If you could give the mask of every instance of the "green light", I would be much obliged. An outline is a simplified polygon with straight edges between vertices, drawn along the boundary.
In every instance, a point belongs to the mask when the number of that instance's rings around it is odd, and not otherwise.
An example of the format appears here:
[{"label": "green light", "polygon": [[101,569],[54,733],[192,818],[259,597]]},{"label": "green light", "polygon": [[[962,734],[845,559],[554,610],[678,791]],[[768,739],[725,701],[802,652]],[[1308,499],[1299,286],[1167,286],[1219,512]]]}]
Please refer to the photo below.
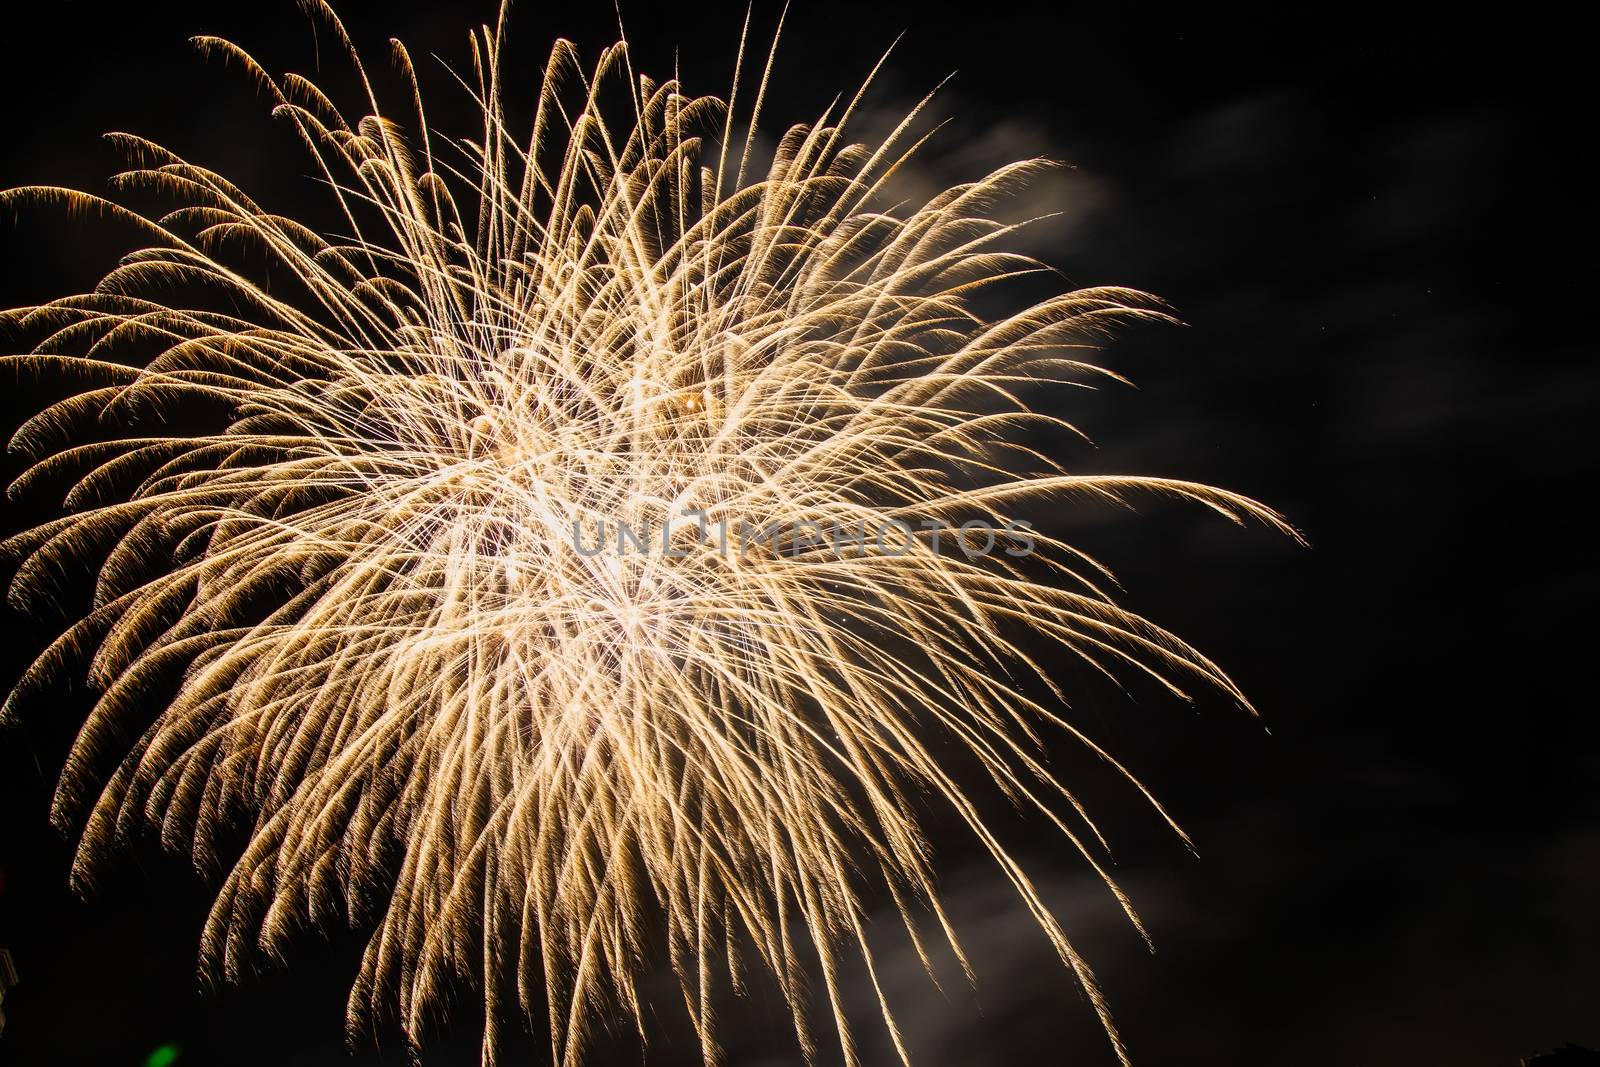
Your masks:
[{"label": "green light", "polygon": [[169,1067],[178,1059],[180,1048],[174,1044],[166,1044],[152,1051],[145,1061],[145,1067]]}]

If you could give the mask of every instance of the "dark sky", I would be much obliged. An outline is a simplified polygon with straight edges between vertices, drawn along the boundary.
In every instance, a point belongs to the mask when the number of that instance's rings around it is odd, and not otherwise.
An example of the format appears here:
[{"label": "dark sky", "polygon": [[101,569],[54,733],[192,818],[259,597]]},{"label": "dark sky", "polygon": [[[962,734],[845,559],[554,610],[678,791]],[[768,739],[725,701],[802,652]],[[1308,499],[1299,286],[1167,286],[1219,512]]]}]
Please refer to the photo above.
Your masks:
[{"label": "dark sky", "polygon": [[[1189,638],[1231,670],[1263,713],[1259,723],[1226,706],[1083,689],[1078,717],[1152,785],[1198,843],[1197,861],[1110,781],[1086,782],[1158,948],[1153,957],[1048,827],[1019,824],[1012,837],[1098,972],[1138,1064],[1502,1065],[1568,1041],[1600,1047],[1600,736],[1593,708],[1591,603],[1600,586],[1587,510],[1595,495],[1592,178],[1577,162],[1592,123],[1579,33],[1523,7],[1485,19],[1286,5],[1264,16],[979,5],[961,15],[925,5],[845,6],[796,0],[767,113],[772,124],[806,120],[858,80],[903,29],[879,98],[905,104],[955,70],[940,106],[954,119],[917,181],[954,182],[1013,155],[1052,155],[1076,166],[1026,196],[1068,217],[1029,246],[1078,283],[1121,283],[1163,295],[1188,325],[1129,330],[1105,357],[1138,384],[1073,399],[1067,413],[1096,440],[1064,457],[1078,467],[1210,480],[1272,503],[1308,534],[1310,550],[1176,506],[1057,517],[1122,579],[1128,604]],[[6,997],[0,1065],[137,1065],[164,1043],[178,1046],[181,1066],[405,1063],[398,1041],[350,1056],[342,1048],[343,994],[355,971],[359,933],[308,939],[289,964],[234,989],[198,991],[193,965],[208,889],[182,862],[133,847],[88,901],[67,890],[70,844],[47,826],[47,799],[84,703],[76,685],[0,737],[0,945],[12,948],[24,984]],[[58,5],[8,17],[0,49],[0,187],[42,181],[99,191],[116,162],[97,134],[131,129],[213,167],[286,214],[318,202],[307,168],[235,70],[201,60],[184,42],[196,31],[231,36],[277,70],[313,67],[310,26],[290,2],[231,5]],[[885,975],[920,1066],[1112,1062],[1091,1012],[1004,886],[950,827],[941,865],[953,915],[973,948],[980,990],[936,994],[909,960],[888,954]],[[25,304],[91,286],[121,247],[46,211],[0,220],[0,302]],[[624,5],[641,68],[669,71],[675,48],[692,92],[725,91],[743,8],[712,3],[686,10]],[[482,4],[343,4],[359,43],[376,57],[389,35],[461,64],[468,25],[493,13]],[[556,34],[593,50],[610,39],[610,8],[524,3],[512,26],[529,68]],[[728,1008],[732,1063],[796,1063],[779,1010],[759,1003]],[[0,688],[9,685],[51,626],[8,611]],[[425,1063],[474,1063],[471,1009],[464,1007]],[[469,113],[451,81],[425,64],[438,125]],[[699,1062],[667,1021],[648,1063]],[[0,383],[8,433],[37,397],[8,378]],[[889,1062],[868,1018],[861,1028],[869,1063]],[[7,534],[38,513],[7,504]],[[639,1063],[639,1052],[619,1042],[614,1062]]]}]

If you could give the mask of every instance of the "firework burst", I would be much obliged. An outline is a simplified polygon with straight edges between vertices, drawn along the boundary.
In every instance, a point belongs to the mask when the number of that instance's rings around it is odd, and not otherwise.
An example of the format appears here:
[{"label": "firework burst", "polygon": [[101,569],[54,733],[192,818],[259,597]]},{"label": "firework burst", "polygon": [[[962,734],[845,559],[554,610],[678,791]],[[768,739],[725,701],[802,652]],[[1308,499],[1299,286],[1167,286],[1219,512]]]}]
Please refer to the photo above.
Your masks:
[{"label": "firework burst", "polygon": [[[477,140],[436,145],[416,91],[392,120],[361,73],[367,116],[352,124],[305,78],[271,76],[235,45],[201,38],[200,48],[245,67],[310,150],[351,234],[335,240],[260,207],[223,177],[136,136],[112,135],[131,161],[119,185],[176,206],[150,213],[63,188],[17,189],[5,201],[55,202],[134,225],[149,236],[89,293],[7,313],[11,326],[44,340],[11,362],[80,386],[23,425],[12,442],[29,464],[12,491],[67,486],[64,516],[15,537],[14,601],[48,601],[74,561],[98,566],[92,609],[38,659],[4,711],[87,658],[99,698],[71,753],[54,806],[60,824],[84,827],[73,877],[84,882],[112,843],[154,821],[165,842],[226,875],[203,935],[202,969],[229,980],[311,923],[375,927],[348,1005],[354,1031],[391,1009],[414,1038],[448,982],[475,975],[487,1007],[486,1061],[507,1018],[546,1016],[553,1061],[579,1063],[592,1020],[618,1006],[645,1031],[639,980],[657,953],[671,961],[708,1063],[718,1058],[712,1003],[753,958],[776,978],[808,1059],[832,1058],[806,1020],[813,992],[827,998],[842,1059],[855,1062],[839,968],[852,957],[874,975],[865,922],[871,896],[890,900],[926,964],[928,918],[959,958],[960,944],[941,911],[923,821],[940,805],[976,834],[1088,994],[1119,1056],[1126,1057],[1089,968],[938,751],[957,744],[1011,801],[1051,819],[1139,922],[1103,868],[1104,843],[1070,790],[1043,766],[1042,733],[1057,730],[1095,747],[1042,692],[1055,688],[1028,648],[1042,639],[1094,666],[1242,694],[1211,660],[1108,598],[1097,563],[1021,521],[1027,502],[1161,492],[1288,530],[1273,512],[1234,493],[1177,480],[1073,475],[1016,442],[1034,428],[1071,428],[1026,406],[1024,392],[1101,375],[1087,354],[1108,325],[1162,312],[1152,299],[1118,288],[1070,291],[1000,319],[976,311],[977,294],[1039,266],[1004,250],[1012,227],[988,219],[988,205],[1045,163],[1022,161],[907,211],[881,207],[885,187],[917,147],[912,113],[883,143],[861,147],[844,134],[861,96],[782,137],[768,159],[753,143],[770,57],[750,105],[695,96],[635,73],[621,44],[586,71],[567,42],[550,53],[530,132],[507,128],[498,28],[474,36],[470,86],[483,111]],[[999,524],[998,551],[948,531],[977,520]],[[891,532],[830,545],[797,528]],[[249,839],[235,862],[223,842],[241,826]],[[645,530],[631,553],[600,539]],[[880,992],[883,1019],[903,1059],[908,1055]],[[411,61],[398,42],[393,56],[414,91]],[[120,757],[108,781],[95,770],[107,751]]]}]

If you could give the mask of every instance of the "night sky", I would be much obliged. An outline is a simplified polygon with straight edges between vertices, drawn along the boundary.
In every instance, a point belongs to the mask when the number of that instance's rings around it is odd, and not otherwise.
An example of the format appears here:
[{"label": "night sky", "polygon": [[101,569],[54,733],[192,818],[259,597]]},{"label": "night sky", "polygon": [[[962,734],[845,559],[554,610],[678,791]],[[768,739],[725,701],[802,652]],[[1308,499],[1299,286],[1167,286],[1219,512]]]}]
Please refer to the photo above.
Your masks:
[{"label": "night sky", "polygon": [[[1077,720],[1149,784],[1197,842],[1197,860],[1105,771],[1065,745],[1051,757],[1104,819],[1127,888],[1156,940],[1152,956],[1084,865],[1041,820],[1012,819],[1006,833],[1099,976],[1137,1064],[1501,1066],[1569,1042],[1600,1049],[1600,728],[1594,715],[1591,604],[1600,587],[1592,537],[1597,383],[1591,314],[1593,177],[1578,161],[1593,124],[1588,54],[1576,31],[1521,8],[1497,10],[1496,21],[1292,6],[1249,17],[1090,5],[860,8],[796,0],[767,106],[767,130],[813,118],[905,30],[873,99],[890,113],[956,73],[937,100],[949,124],[908,182],[929,192],[1016,157],[1043,155],[1072,164],[1023,193],[1017,213],[1064,212],[1023,242],[1077,284],[1119,283],[1162,295],[1186,323],[1124,330],[1104,361],[1137,384],[1066,397],[1061,408],[1095,443],[1052,442],[1070,468],[1208,480],[1273,504],[1306,533],[1311,548],[1177,504],[1041,515],[1115,569],[1128,605],[1191,640],[1227,668],[1263,713],[1259,721],[1219,701],[1179,704],[1147,686],[1121,693],[1064,669]],[[180,1066],[405,1064],[399,1035],[346,1052],[341,1021],[362,932],[310,933],[289,960],[236,988],[199,989],[194,963],[209,885],[150,841],[127,849],[89,900],[67,889],[72,842],[47,824],[48,797],[89,695],[76,678],[0,736],[0,946],[12,949],[23,984],[6,996],[0,1065],[139,1065],[168,1045]],[[226,175],[274,211],[314,217],[326,209],[306,162],[237,69],[201,59],[185,42],[195,32],[231,37],[275,70],[314,70],[312,26],[290,2],[95,6],[70,2],[7,16],[0,38],[0,187],[46,182],[101,192],[117,161],[100,132],[136,131]],[[980,986],[934,991],[908,950],[885,947],[884,977],[919,1067],[1114,1062],[1092,1011],[1004,881],[952,823],[934,829],[949,909],[973,954]],[[0,303],[28,304],[90,287],[132,239],[40,208],[0,217]],[[683,10],[632,3],[623,10],[640,69],[682,73],[692,93],[725,93],[744,8],[712,2]],[[464,69],[466,32],[492,4],[341,4],[374,68],[390,35]],[[610,3],[520,5],[510,31],[530,86],[552,38],[570,36],[592,57],[615,33]],[[731,1064],[798,1064],[781,1004],[762,995],[723,1007]],[[8,687],[58,624],[5,609],[0,689]],[[436,127],[470,133],[471,105],[437,62],[419,60]],[[660,1031],[645,1063],[698,1064],[663,972]],[[423,1062],[477,1063],[471,991]],[[892,1062],[860,976],[848,980],[868,1064]],[[7,435],[49,391],[5,376],[0,383]],[[37,499],[3,505],[7,535],[49,514]],[[601,1040],[593,1062],[640,1063],[637,1047]],[[345,74],[323,30],[325,89]],[[755,39],[767,41],[778,8],[758,3]],[[540,1055],[537,1034],[506,1058]]]}]

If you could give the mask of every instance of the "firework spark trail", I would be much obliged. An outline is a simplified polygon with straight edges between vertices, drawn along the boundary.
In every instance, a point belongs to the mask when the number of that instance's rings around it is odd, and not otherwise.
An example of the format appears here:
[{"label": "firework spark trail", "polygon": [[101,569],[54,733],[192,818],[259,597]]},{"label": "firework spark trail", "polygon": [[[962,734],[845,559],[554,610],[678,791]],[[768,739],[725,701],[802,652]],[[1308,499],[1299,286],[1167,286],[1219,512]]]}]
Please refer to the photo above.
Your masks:
[{"label": "firework spark trail", "polygon": [[[586,73],[565,41],[550,53],[531,133],[518,139],[503,117],[498,28],[474,35],[471,87],[484,113],[483,140],[436,150],[416,91],[403,124],[387,118],[333,13],[319,7],[361,73],[369,115],[352,125],[304,78],[273,78],[235,45],[203,37],[200,48],[245,66],[310,149],[354,236],[336,241],[259,207],[223,178],[139,137],[112,135],[132,160],[119,184],[178,202],[158,218],[70,189],[16,189],[4,201],[52,202],[132,223],[150,238],[89,293],[7,313],[10,325],[45,339],[11,363],[82,385],[20,428],[13,443],[31,462],[12,492],[69,484],[65,516],[15,537],[14,602],[48,601],[71,563],[100,561],[92,606],[27,672],[3,714],[87,657],[100,696],[68,760],[53,811],[62,826],[85,824],[73,878],[86,883],[109,846],[153,820],[166,843],[227,874],[202,937],[206,974],[236,979],[256,952],[274,956],[308,922],[375,925],[348,1007],[354,1033],[395,1005],[413,1038],[450,977],[477,974],[486,1004],[485,1061],[507,1017],[546,1014],[554,1062],[579,1063],[589,1023],[612,1003],[645,1031],[639,981],[657,920],[707,1062],[718,1058],[712,1003],[718,988],[742,989],[740,955],[752,952],[777,980],[808,1059],[833,1058],[807,1024],[808,975],[819,974],[845,1062],[855,1062],[838,970],[853,955],[877,984],[866,934],[866,894],[887,891],[931,974],[917,916],[931,915],[965,965],[939,905],[919,797],[942,800],[987,849],[1088,994],[1120,1058],[1127,1058],[1089,968],[936,751],[955,740],[1012,802],[1044,813],[1131,909],[1104,869],[1104,841],[1070,790],[1043,766],[1041,730],[1064,730],[1129,775],[1049,704],[1028,697],[1014,674],[1058,690],[1022,645],[1031,633],[1108,672],[1132,669],[1245,697],[1210,659],[1107,598],[1099,564],[1040,532],[1032,562],[937,549],[920,529],[908,544],[720,553],[681,521],[665,535],[674,553],[575,552],[574,527],[658,530],[694,509],[710,523],[1005,519],[1030,502],[1160,492],[1292,532],[1272,511],[1236,494],[1184,481],[1073,475],[1013,441],[1028,428],[1070,426],[1025,407],[1022,391],[1104,375],[1085,354],[1109,325],[1162,311],[1143,294],[1109,287],[1065,293],[997,321],[975,311],[974,295],[1040,266],[1003,250],[1012,227],[987,219],[985,207],[1045,163],[1019,162],[899,214],[873,205],[916,147],[912,115],[882,145],[852,145],[843,133],[854,101],[782,136],[764,176],[750,176],[766,64],[752,113],[634,73],[620,44]],[[192,408],[224,412],[220,429],[161,435],[165,416]],[[121,734],[167,678],[175,694],[130,749]],[[230,826],[252,831],[237,863],[217,854]],[[239,248],[269,263],[276,285],[237,264]],[[106,751],[123,754],[108,782],[94,770]],[[880,992],[883,1019],[903,1060],[908,1055]],[[415,91],[411,59],[397,42],[394,59]]]}]

